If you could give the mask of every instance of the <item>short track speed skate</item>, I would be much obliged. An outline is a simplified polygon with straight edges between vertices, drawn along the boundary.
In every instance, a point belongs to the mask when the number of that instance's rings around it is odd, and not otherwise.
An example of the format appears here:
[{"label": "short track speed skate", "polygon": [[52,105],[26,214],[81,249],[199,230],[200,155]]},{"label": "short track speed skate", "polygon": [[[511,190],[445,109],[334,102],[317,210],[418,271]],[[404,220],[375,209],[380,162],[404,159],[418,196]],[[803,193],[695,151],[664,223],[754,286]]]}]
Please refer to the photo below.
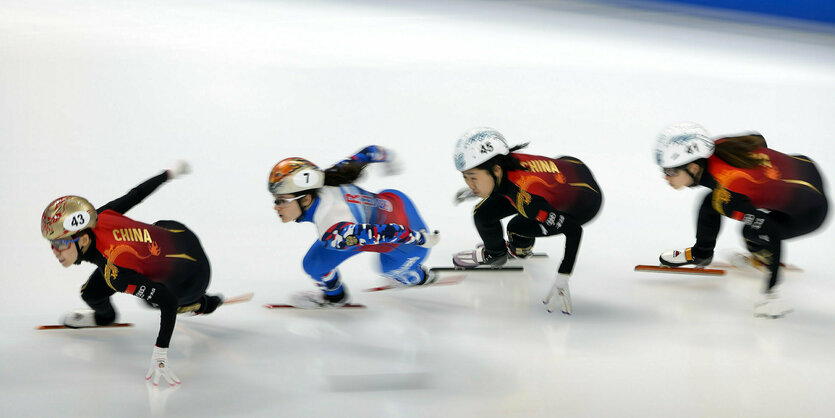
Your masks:
[{"label": "short track speed skate", "polygon": [[669,250],[662,253],[659,257],[659,265],[639,265],[635,266],[634,271],[641,271],[686,274],[707,275],[716,276],[725,274],[725,270],[722,269],[708,268],[712,260],[712,257],[702,258],[697,257],[692,254],[692,248],[687,248],[683,250]]},{"label": "short track speed skate", "polygon": [[676,267],[653,265],[635,265],[634,271],[650,272],[683,274],[696,275],[719,276],[725,275],[726,271],[722,269],[718,269],[701,267]]},{"label": "short track speed skate", "polygon": [[[505,266],[508,259],[508,254],[506,253],[499,255],[492,255],[488,254],[483,246],[479,245],[475,250],[468,250],[459,252],[453,256],[453,270],[471,270],[476,269],[488,271],[521,271],[523,268],[519,266]],[[448,268],[434,268],[439,271],[448,270]]]}]

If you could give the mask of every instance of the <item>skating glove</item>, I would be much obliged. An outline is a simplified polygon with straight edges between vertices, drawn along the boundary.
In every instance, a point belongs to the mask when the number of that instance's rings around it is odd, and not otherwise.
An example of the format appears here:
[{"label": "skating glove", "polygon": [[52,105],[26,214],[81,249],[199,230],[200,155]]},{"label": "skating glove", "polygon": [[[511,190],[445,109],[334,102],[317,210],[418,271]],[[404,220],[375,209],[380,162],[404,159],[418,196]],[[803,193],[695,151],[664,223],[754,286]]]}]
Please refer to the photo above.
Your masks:
[{"label": "skating glove", "polygon": [[569,276],[564,274],[558,274],[547,296],[543,299],[543,303],[549,313],[553,312],[555,308],[557,300],[556,296],[558,296],[561,306],[561,312],[566,315],[571,315],[573,312],[573,308],[568,283]]},{"label": "skating glove", "polygon": [[150,367],[146,375],[145,379],[153,382],[154,386],[158,386],[160,377],[164,377],[171,387],[181,383],[180,379],[177,377],[167,364],[167,354],[168,348],[162,348],[155,346],[153,351],[151,363]]},{"label": "skating glove", "polygon": [[471,189],[467,188],[462,188],[457,191],[454,200],[454,204],[457,205],[469,199],[477,197],[476,196]]},{"label": "skating glove", "polygon": [[793,311],[784,300],[780,298],[779,294],[775,291],[768,291],[762,295],[762,298],[755,304],[754,313],[756,317],[763,317],[773,319],[780,318]]},{"label": "skating glove", "polygon": [[389,176],[401,174],[404,170],[403,169],[403,164],[400,158],[398,158],[397,154],[389,149],[385,149],[385,161],[382,163],[384,175]]},{"label": "skating glove", "polygon": [[171,168],[167,169],[168,179],[171,180],[191,172],[191,168],[188,162],[184,160],[178,160],[173,163]]},{"label": "skating glove", "polygon": [[440,241],[441,237],[439,231],[427,232],[424,228],[418,232],[420,232],[424,239],[424,243],[419,245],[420,247],[429,248],[433,247]]}]

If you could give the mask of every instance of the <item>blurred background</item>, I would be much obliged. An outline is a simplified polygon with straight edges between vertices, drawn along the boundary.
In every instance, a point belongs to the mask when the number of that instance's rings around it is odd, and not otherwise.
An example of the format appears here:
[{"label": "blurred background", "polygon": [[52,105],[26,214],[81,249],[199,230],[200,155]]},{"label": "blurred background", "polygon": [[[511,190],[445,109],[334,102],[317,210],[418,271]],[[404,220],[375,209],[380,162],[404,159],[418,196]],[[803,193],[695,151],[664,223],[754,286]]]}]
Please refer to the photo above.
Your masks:
[{"label": "blurred background", "polygon": [[[424,416],[441,413],[468,416],[826,416],[835,405],[828,395],[835,373],[829,354],[835,339],[835,289],[828,259],[834,241],[830,225],[785,247],[786,260],[806,271],[787,278],[785,293],[797,311],[780,321],[755,320],[750,311],[762,283],[756,274],[713,279],[633,273],[634,264],[653,264],[662,250],[689,246],[694,242],[695,211],[705,190],[671,190],[652,159],[655,136],[669,122],[698,121],[716,136],[758,130],[775,150],[811,156],[830,180],[835,168],[832,113],[835,103],[835,6],[824,2],[682,1],[259,1],[177,0],[133,2],[0,1],[0,173],[4,263],[0,264],[1,402],[16,416],[266,415]],[[472,202],[453,207],[452,196],[464,184],[451,159],[458,135],[475,126],[494,126],[513,144],[530,141],[529,153],[580,157],[593,171],[606,196],[602,213],[587,228],[572,283],[575,316],[549,315],[540,304],[562,254],[562,237],[539,240],[536,250],[552,256],[520,274],[471,274],[462,285],[364,295],[360,289],[380,283],[373,255],[354,256],[340,269],[357,302],[370,306],[364,312],[270,312],[259,306],[314,287],[301,269],[301,259],[316,235],[312,224],[280,224],[265,184],[271,167],[284,157],[301,156],[325,167],[372,143],[392,148],[403,160],[405,172],[388,178],[372,167],[359,185],[371,191],[394,187],[411,196],[427,223],[445,236],[429,257],[429,266],[449,265],[452,253],[471,248],[479,241],[471,220]],[[77,193],[100,207],[179,159],[189,160],[194,172],[166,184],[127,215],[141,221],[178,219],[199,234],[214,268],[211,290],[231,296],[255,290],[253,303],[223,308],[210,318],[181,318],[172,343],[171,364],[185,383],[174,393],[146,390],[142,380],[159,318],[126,295],[114,296],[124,321],[138,324],[135,329],[35,332],[35,325],[56,322],[63,312],[82,306],[78,290],[93,269],[91,265],[62,269],[38,231],[44,206],[58,196]],[[718,248],[742,248],[738,224],[726,221]]]}]

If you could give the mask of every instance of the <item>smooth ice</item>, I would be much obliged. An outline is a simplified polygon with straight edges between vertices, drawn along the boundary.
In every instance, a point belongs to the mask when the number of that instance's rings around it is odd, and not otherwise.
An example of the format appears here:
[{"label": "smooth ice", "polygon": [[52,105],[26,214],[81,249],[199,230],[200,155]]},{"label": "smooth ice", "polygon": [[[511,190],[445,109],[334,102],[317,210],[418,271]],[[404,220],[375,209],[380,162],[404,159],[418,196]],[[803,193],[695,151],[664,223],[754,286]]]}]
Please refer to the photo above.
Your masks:
[{"label": "smooth ice", "polygon": [[[758,129],[776,150],[812,156],[830,180],[835,172],[835,37],[825,32],[801,31],[566,1],[183,1],[77,1],[6,1],[0,4],[0,167],[3,264],[0,291],[0,403],[3,416],[116,416],[595,417],[825,417],[835,408],[835,317],[831,227],[785,245],[787,260],[806,272],[787,274],[783,292],[796,311],[781,320],[755,319],[751,311],[762,283],[758,274],[733,273],[721,279],[632,272],[634,264],[655,263],[660,251],[693,244],[695,210],[705,190],[675,191],[666,185],[651,155],[655,135],[666,123],[694,119],[717,135]],[[430,266],[450,265],[450,256],[479,242],[470,217],[474,201],[453,207],[452,195],[464,185],[452,162],[453,141],[466,129],[484,125],[496,127],[514,144],[531,140],[530,153],[581,157],[593,170],[606,198],[601,215],[587,226],[571,285],[575,315],[547,314],[542,303],[562,254],[563,238],[539,239],[536,250],[552,257],[527,263],[525,273],[471,273],[460,285],[374,293],[361,290],[381,283],[373,255],[359,254],[340,269],[354,299],[368,309],[332,312],[268,311],[262,303],[286,303],[293,292],[314,288],[301,269],[301,259],[316,234],[311,224],[280,224],[265,185],[270,168],[281,158],[301,155],[325,167],[368,144],[386,145],[399,153],[405,170],[392,178],[373,168],[360,185],[374,191],[396,187],[411,196],[428,224],[444,236],[429,258]],[[135,328],[36,332],[37,325],[57,322],[65,311],[84,306],[77,293],[93,266],[61,268],[38,231],[39,216],[48,201],[65,194],[80,194],[100,206],[179,159],[191,161],[193,173],[168,183],[127,215],[144,222],[175,218],[198,232],[213,263],[212,291],[230,296],[255,291],[253,302],[223,307],[209,317],[180,317],[171,345],[170,364],[184,382],[177,389],[150,389],[143,380],[157,331],[158,315],[127,295],[114,296],[122,321],[136,323]],[[719,248],[742,248],[738,224],[726,220]]]}]

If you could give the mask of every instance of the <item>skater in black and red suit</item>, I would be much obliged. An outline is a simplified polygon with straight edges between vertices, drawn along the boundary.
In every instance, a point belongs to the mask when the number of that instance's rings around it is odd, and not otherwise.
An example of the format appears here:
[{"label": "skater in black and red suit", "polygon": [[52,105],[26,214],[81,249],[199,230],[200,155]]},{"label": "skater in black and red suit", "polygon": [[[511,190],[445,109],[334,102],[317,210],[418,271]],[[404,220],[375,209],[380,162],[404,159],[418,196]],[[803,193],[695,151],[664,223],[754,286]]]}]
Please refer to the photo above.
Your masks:
[{"label": "skater in black and red suit", "polygon": [[783,316],[792,310],[780,299],[777,289],[783,241],[813,232],[823,224],[828,212],[828,203],[821,174],[813,161],[804,155],[787,155],[768,148],[764,136],[754,133],[711,139],[703,127],[690,121],[670,125],[659,136],[656,148],[657,161],[670,185],[675,188],[703,186],[712,190],[705,197],[698,214],[696,242],[691,248],[665,251],[660,257],[660,263],[670,266],[704,266],[711,263],[723,215],[743,223],[742,234],[752,258],[767,269],[768,277],[763,290],[763,298],[755,307],[755,315],[774,318]]},{"label": "skater in black and red suit", "polygon": [[[530,256],[536,237],[564,234],[566,239],[564,257],[558,269],[558,279],[545,303],[552,309],[550,302],[557,291],[563,298],[563,313],[571,314],[571,307],[567,278],[573,270],[583,231],[582,226],[595,217],[601,208],[602,200],[601,190],[588,167],[577,158],[565,156],[554,158],[518,153],[526,144],[509,148],[503,136],[493,128],[476,128],[465,133],[457,142],[454,156],[456,167],[461,172],[469,189],[459,193],[459,199],[474,195],[483,199],[475,208],[473,216],[476,228],[483,241],[483,247],[459,253],[452,260],[457,267],[472,268],[482,265],[497,267],[504,264],[508,257],[523,258]],[[504,238],[501,219],[515,215],[507,224],[507,243]]]},{"label": "skater in black and red suit", "polygon": [[172,385],[181,383],[167,364],[167,352],[178,313],[210,314],[222,303],[222,297],[205,294],[211,277],[209,261],[196,235],[184,225],[176,221],[163,220],[150,224],[135,221],[123,215],[168,180],[188,171],[188,166],[183,161],[176,169],[166,171],[142,183],[123,196],[97,209],[84,198],[77,196],[65,196],[52,201],[43,212],[41,224],[42,235],[51,243],[53,253],[64,268],[85,261],[95,264],[97,268],[80,290],[82,298],[91,309],[73,311],[66,315],[63,322],[67,327],[78,328],[101,326],[115,323],[116,313],[109,297],[116,292],[131,294],[160,309],[160,328],[153,351],[151,365],[146,377],[156,385],[162,376]]}]

